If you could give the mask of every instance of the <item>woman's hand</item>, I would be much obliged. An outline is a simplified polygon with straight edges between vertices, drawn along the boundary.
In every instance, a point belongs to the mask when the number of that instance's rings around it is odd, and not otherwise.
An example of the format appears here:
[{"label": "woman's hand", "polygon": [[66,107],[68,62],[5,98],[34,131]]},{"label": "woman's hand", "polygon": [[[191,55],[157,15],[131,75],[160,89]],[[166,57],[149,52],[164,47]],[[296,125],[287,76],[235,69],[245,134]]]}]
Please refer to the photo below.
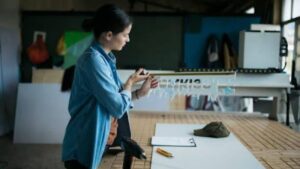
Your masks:
[{"label": "woman's hand", "polygon": [[158,82],[157,79],[156,79],[152,76],[150,75],[144,82],[141,87],[141,88],[136,91],[137,97],[138,98],[142,97],[148,94],[149,90],[152,88],[156,88],[158,86]]},{"label": "woman's hand", "polygon": [[130,76],[124,85],[124,89],[130,91],[131,91],[131,89],[132,85],[138,82],[145,80],[149,77],[149,73],[144,74],[142,73],[144,70],[145,69],[141,68],[140,69],[131,75]]}]

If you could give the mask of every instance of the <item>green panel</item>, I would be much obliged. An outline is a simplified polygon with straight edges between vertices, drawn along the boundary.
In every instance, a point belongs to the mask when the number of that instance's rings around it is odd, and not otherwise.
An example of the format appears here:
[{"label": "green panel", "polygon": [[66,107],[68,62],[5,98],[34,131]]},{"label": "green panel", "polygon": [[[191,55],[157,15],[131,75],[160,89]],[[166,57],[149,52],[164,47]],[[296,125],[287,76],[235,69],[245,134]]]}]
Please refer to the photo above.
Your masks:
[{"label": "green panel", "polygon": [[148,69],[152,69],[173,70],[178,68],[182,57],[182,29],[182,25],[183,17],[179,16],[135,16],[132,30],[130,36],[130,41],[125,47],[122,52],[115,52],[118,58],[118,68],[129,68],[144,67]]},{"label": "green panel", "polygon": [[75,31],[77,32],[71,31],[73,32],[67,32],[64,34],[66,46],[66,54],[64,60],[64,64],[63,66],[65,69],[75,64],[76,64],[77,59],[81,56],[85,49],[91,44],[93,37],[94,36],[90,33],[84,32]]}]

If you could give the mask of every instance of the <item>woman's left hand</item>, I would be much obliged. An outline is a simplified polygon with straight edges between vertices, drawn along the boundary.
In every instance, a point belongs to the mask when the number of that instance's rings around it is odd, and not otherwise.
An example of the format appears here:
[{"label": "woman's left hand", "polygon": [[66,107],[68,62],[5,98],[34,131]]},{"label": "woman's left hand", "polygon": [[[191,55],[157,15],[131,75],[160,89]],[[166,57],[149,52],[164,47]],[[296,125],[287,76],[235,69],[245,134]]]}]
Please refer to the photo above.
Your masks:
[{"label": "woman's left hand", "polygon": [[156,88],[158,86],[158,82],[157,79],[156,79],[152,76],[150,75],[143,83],[140,89],[138,90],[137,91],[138,97],[142,97],[148,94],[149,90],[153,88]]}]

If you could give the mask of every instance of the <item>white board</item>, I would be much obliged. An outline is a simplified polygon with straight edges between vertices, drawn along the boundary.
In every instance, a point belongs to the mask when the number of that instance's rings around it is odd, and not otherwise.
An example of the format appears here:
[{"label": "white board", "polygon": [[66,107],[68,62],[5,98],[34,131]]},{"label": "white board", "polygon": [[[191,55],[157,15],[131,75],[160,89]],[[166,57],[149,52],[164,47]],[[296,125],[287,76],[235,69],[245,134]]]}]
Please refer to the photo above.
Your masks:
[{"label": "white board", "polygon": [[178,136],[185,137],[189,136],[194,138],[196,142],[197,147],[170,147],[158,146],[172,153],[174,157],[170,158],[164,157],[156,152],[157,145],[153,147],[153,152],[152,156],[151,169],[201,169],[199,168],[208,169],[263,169],[264,167],[260,163],[243,144],[242,145],[232,132],[228,137],[224,138],[219,138],[199,137],[193,136],[193,129],[203,128],[203,125],[183,124],[156,124],[155,136],[167,136],[174,137]]},{"label": "white board", "polygon": [[60,84],[28,84],[20,83],[18,89],[18,93],[16,113],[14,133],[14,143],[62,143],[66,126],[70,118],[67,107],[68,107],[69,93],[60,91]]}]

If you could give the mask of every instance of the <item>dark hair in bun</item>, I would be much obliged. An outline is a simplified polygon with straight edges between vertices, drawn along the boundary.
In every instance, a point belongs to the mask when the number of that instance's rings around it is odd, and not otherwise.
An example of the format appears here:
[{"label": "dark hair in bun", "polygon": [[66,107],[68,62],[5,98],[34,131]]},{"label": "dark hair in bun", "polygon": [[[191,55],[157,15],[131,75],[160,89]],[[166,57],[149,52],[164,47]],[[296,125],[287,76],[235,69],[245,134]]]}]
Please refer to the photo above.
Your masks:
[{"label": "dark hair in bun", "polygon": [[115,5],[111,4],[101,6],[97,11],[93,19],[85,19],[82,24],[82,28],[86,31],[93,31],[95,38],[98,39],[101,34],[101,33],[105,32],[110,31],[114,34],[117,34],[121,32],[131,24],[132,24],[132,20],[126,12],[119,8]]},{"label": "dark hair in bun", "polygon": [[84,21],[83,19],[82,25],[81,25],[83,30],[87,32],[88,32],[92,31],[93,27],[93,19],[85,19]]}]

